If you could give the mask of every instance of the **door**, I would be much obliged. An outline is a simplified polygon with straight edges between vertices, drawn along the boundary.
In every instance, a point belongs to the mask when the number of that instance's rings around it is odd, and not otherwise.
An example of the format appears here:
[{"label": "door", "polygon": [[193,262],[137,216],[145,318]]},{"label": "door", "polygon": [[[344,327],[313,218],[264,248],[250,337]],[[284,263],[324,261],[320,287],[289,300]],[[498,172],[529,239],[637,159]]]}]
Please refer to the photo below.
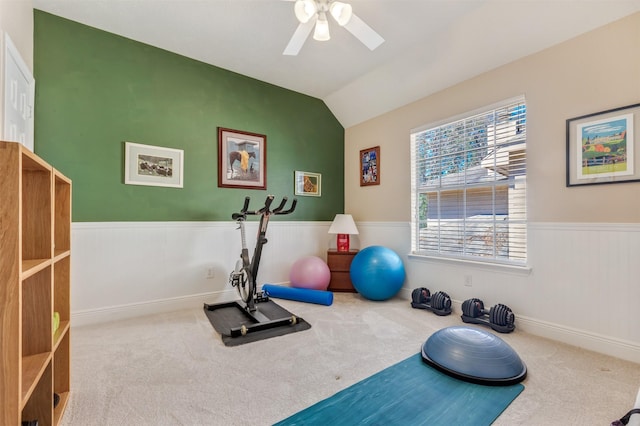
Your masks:
[{"label": "door", "polygon": [[5,74],[4,97],[4,123],[3,140],[20,142],[33,152],[34,146],[34,115],[35,81],[27,66],[7,33],[5,33]]}]

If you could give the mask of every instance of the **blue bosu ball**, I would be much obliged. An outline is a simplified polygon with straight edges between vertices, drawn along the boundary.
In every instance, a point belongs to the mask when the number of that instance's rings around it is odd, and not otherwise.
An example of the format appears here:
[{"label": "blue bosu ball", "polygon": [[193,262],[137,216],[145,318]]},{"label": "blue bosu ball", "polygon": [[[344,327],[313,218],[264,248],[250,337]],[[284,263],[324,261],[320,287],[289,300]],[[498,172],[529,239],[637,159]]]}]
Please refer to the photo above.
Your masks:
[{"label": "blue bosu ball", "polygon": [[487,385],[509,385],[517,383],[525,379],[527,372],[527,368],[518,355],[505,341],[493,334],[483,330],[465,326],[454,326],[442,329],[431,335],[422,347],[422,357],[424,362],[439,370],[456,378],[475,383]]},{"label": "blue bosu ball", "polygon": [[370,300],[380,301],[389,299],[396,295],[402,287],[405,279],[405,270],[402,260],[399,255],[392,250],[382,246],[369,246],[357,253],[352,262],[350,268],[350,278],[355,289],[364,297]]}]

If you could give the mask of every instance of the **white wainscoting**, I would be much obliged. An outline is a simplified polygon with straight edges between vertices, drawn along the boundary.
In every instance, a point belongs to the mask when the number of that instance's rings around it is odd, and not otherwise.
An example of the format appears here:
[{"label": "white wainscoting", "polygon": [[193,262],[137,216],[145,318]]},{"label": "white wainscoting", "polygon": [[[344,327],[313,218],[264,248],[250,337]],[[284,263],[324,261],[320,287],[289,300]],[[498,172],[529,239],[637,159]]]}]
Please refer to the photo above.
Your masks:
[{"label": "white wainscoting", "polygon": [[[358,222],[360,234],[352,237],[352,245],[360,248],[372,245],[383,245],[391,248],[404,258],[408,278],[400,296],[409,299],[412,289],[425,286],[432,291],[446,291],[454,301],[454,315],[459,315],[459,305],[466,299],[476,297],[483,300],[487,308],[498,303],[507,304],[516,313],[516,329],[640,363],[640,323],[638,319],[640,296],[640,224],[613,224],[535,223],[529,225],[529,269],[514,269],[484,266],[472,263],[410,257],[410,225],[403,222]],[[240,238],[234,222],[129,222],[123,223],[74,223],[72,229],[72,307],[73,325],[78,325],[131,317],[236,299],[235,291],[228,283],[228,276],[240,254]],[[287,283],[290,266],[301,256],[314,255],[325,258],[327,248],[335,245],[334,237],[327,234],[330,222],[303,222],[271,221],[267,236],[270,242],[264,247],[258,278],[259,283]],[[257,229],[257,222],[248,222],[247,241],[252,253]],[[210,269],[214,271],[214,278],[205,278]],[[465,285],[469,276],[471,287]]]},{"label": "white wainscoting", "polygon": [[[640,224],[619,224],[531,223],[528,229],[528,269],[489,267],[468,262],[450,262],[412,257],[409,262],[407,284],[411,287],[428,287],[432,292],[440,290],[447,292],[455,302],[459,315],[461,302],[474,296],[483,300],[486,310],[499,302],[508,305],[516,315],[516,327],[527,332],[636,362],[640,362],[640,323],[638,319],[640,296]],[[471,280],[471,287],[465,285],[469,276]]]},{"label": "white wainscoting", "polygon": [[[227,281],[239,257],[241,250],[240,232],[234,222],[111,222],[107,223],[73,223],[72,228],[72,313],[74,326],[190,307],[236,299],[236,292]],[[267,233],[268,242],[263,249],[258,276],[258,284],[288,282],[288,275],[291,265],[299,258],[306,255],[316,255],[325,259],[330,237],[327,232],[331,222],[293,222],[271,221]],[[246,225],[247,243],[252,256],[258,227],[256,221],[248,221]],[[206,278],[211,269],[214,278]]]}]

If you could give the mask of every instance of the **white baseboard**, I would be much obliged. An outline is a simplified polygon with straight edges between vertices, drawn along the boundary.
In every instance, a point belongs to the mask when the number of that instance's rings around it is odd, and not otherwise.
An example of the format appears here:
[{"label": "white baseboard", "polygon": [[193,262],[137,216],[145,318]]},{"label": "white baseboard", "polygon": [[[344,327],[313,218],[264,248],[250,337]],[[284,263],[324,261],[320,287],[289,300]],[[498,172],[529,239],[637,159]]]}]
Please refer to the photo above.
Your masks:
[{"label": "white baseboard", "polygon": [[541,320],[519,316],[516,316],[516,325],[519,329],[528,333],[558,341],[574,346],[622,359],[636,363],[640,363],[640,346],[632,342],[601,335],[546,322]]},{"label": "white baseboard", "polygon": [[103,307],[96,309],[89,309],[71,313],[71,324],[75,327],[87,325],[103,323],[173,311],[198,307],[202,307],[206,303],[214,303],[231,301],[237,299],[237,294],[235,290],[229,290],[221,292],[211,292],[178,297],[158,300],[154,300],[115,306]]}]

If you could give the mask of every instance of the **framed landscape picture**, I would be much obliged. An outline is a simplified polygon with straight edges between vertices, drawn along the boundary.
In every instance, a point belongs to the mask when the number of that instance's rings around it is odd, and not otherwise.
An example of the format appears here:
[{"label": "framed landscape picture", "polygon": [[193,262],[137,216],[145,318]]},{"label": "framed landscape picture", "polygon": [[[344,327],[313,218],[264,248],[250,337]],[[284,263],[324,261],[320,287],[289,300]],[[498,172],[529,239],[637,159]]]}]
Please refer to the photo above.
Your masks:
[{"label": "framed landscape picture", "polygon": [[640,168],[637,161],[639,139],[636,135],[636,130],[640,125],[640,104],[623,107],[586,115],[566,120],[566,137],[567,151],[566,158],[567,166],[566,185],[571,186],[640,181]]},{"label": "framed landscape picture", "polygon": [[183,188],[183,150],[141,144],[129,142],[125,142],[125,163],[124,167],[125,175],[125,184],[136,185],[174,187]]}]

